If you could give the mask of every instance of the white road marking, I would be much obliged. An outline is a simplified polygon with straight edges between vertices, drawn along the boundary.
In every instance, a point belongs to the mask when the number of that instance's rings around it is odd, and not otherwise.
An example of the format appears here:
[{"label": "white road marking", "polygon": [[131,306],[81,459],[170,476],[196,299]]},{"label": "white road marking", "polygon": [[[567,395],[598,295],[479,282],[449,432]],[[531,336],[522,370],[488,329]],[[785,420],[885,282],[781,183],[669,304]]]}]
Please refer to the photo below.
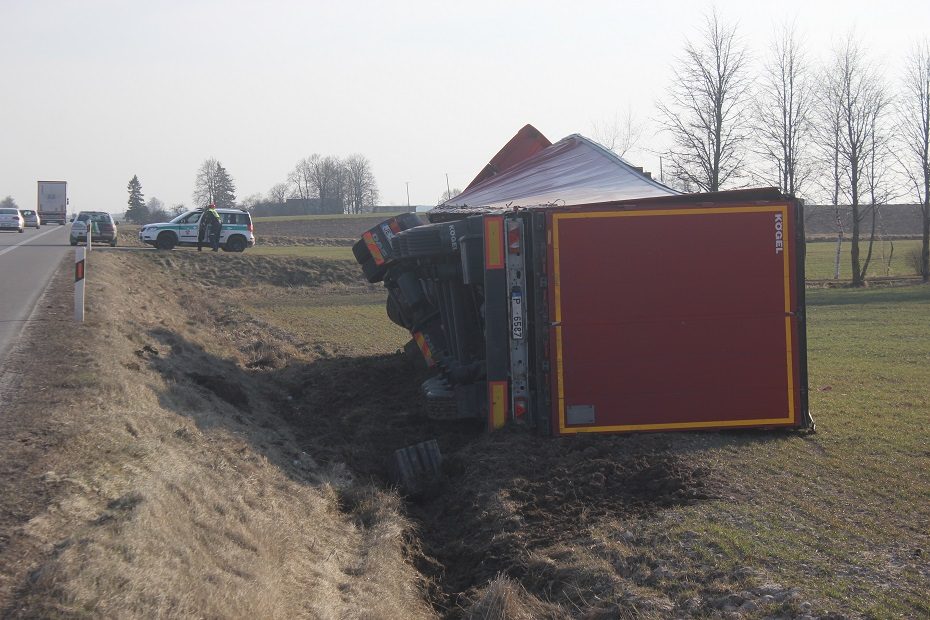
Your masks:
[{"label": "white road marking", "polygon": [[28,243],[44,235],[49,233],[61,229],[57,227],[55,228],[50,228],[34,236],[28,238],[1,251],[0,250],[0,255],[7,253],[18,247]]}]

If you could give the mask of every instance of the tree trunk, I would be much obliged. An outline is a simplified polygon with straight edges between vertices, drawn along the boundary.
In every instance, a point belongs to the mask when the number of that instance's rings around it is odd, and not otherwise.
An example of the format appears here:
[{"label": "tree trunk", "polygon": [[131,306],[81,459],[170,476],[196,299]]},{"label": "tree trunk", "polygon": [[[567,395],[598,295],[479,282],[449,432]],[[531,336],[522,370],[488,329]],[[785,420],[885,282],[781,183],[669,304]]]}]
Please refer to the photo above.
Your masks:
[{"label": "tree trunk", "polygon": [[872,257],[874,241],[875,239],[877,209],[874,203],[871,207],[872,211],[871,226],[868,249],[865,261],[863,263],[860,277],[863,283],[864,283],[870,263]]},{"label": "tree trunk", "polygon": [[926,283],[930,282],[930,197],[925,198],[925,203],[922,208],[922,245],[921,254],[922,276],[922,281]]},{"label": "tree trunk", "polygon": [[834,274],[833,279],[838,280],[840,276],[841,253],[841,249],[843,238],[843,232],[844,231],[840,230],[837,237],[835,254],[834,267]]},{"label": "tree trunk", "polygon": [[860,223],[859,207],[855,202],[852,206],[852,222],[851,255],[852,287],[861,287],[863,284],[859,251]]}]

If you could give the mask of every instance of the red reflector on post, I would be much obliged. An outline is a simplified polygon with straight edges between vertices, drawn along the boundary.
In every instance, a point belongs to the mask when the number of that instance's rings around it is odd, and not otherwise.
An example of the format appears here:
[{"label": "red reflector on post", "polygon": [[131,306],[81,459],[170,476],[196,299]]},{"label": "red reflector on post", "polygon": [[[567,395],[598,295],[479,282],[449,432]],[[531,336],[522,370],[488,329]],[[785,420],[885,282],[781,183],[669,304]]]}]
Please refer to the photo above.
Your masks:
[{"label": "red reflector on post", "polygon": [[520,418],[524,416],[527,412],[528,407],[526,398],[522,397],[518,397],[514,399],[513,405],[514,409],[514,414],[516,418]]},{"label": "red reflector on post", "polygon": [[521,249],[521,237],[519,225],[519,222],[510,220],[512,221],[508,221],[508,252],[511,254],[519,254]]}]

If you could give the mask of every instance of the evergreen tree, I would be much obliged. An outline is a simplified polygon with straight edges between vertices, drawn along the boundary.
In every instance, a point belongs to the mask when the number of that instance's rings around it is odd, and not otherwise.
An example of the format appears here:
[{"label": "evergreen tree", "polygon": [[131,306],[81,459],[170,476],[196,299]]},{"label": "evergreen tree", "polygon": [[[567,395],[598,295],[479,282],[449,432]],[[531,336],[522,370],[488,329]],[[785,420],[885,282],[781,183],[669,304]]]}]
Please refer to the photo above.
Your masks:
[{"label": "evergreen tree", "polygon": [[125,214],[125,219],[137,223],[143,223],[147,220],[148,214],[148,210],[145,203],[142,190],[141,183],[135,174],[130,181],[127,187],[129,193],[128,204],[128,208]]},{"label": "evergreen tree", "polygon": [[222,165],[217,165],[217,177],[215,201],[217,208],[236,208],[236,197],[235,193],[236,189],[234,182],[226,170]]}]

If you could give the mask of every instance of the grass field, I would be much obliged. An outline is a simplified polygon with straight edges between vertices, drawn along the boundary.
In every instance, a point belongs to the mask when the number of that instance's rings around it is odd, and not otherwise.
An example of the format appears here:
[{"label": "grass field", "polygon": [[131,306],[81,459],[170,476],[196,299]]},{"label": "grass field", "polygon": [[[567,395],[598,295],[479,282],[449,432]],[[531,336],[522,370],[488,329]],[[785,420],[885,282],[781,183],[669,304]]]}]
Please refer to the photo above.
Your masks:
[{"label": "grass field", "polygon": [[688,530],[698,532],[708,557],[775,573],[782,582],[798,584],[840,608],[876,617],[928,617],[930,605],[926,595],[930,577],[926,555],[930,522],[930,431],[927,420],[930,404],[930,286],[867,290],[815,290],[808,293],[810,388],[810,407],[820,430],[808,439],[760,438],[725,454],[726,466],[746,495],[741,501],[724,503],[711,512],[702,506],[686,509],[670,534],[673,538]]},{"label": "grass field", "polygon": [[383,291],[371,292],[348,291],[309,296],[297,295],[287,292],[277,294],[269,291],[262,295],[245,300],[244,307],[270,323],[313,343],[317,351],[332,355],[374,355],[393,352],[402,348],[410,336],[405,330],[388,321],[385,312],[385,301],[386,295]]},{"label": "grass field", "polygon": [[[911,276],[917,274],[910,262],[910,254],[915,250],[919,251],[921,244],[920,240],[897,240],[893,242],[887,241],[876,241],[873,247],[872,260],[869,267],[868,276]],[[835,241],[810,241],[806,247],[806,279],[833,279],[836,246]],[[850,252],[851,244],[845,240],[841,248],[840,271],[840,280],[851,280]],[[868,242],[860,243],[860,260],[864,260],[868,247]]]}]

